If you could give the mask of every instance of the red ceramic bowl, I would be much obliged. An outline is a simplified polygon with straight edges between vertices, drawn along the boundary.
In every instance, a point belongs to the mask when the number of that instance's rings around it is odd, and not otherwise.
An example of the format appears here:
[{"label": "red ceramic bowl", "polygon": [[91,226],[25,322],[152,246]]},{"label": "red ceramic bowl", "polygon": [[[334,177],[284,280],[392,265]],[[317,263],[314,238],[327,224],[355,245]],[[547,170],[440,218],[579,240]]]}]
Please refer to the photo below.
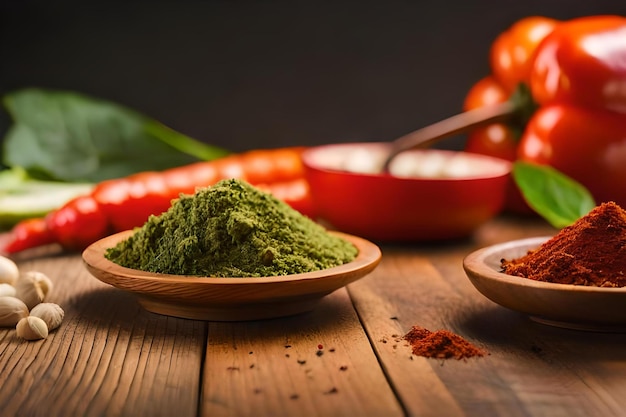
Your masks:
[{"label": "red ceramic bowl", "polygon": [[[407,151],[395,158],[390,168],[391,173],[362,173],[371,169],[371,163],[384,157],[389,144],[381,143],[350,143],[313,147],[304,152],[303,161],[316,212],[320,220],[328,224],[333,229],[379,241],[424,241],[447,240],[467,237],[479,226],[496,215],[503,209],[507,182],[511,168],[510,162],[495,158],[463,152],[436,150],[417,150]],[[408,177],[399,175],[398,170],[406,173],[411,170],[424,171],[423,173],[407,173]],[[349,172],[355,168],[361,172]]]}]

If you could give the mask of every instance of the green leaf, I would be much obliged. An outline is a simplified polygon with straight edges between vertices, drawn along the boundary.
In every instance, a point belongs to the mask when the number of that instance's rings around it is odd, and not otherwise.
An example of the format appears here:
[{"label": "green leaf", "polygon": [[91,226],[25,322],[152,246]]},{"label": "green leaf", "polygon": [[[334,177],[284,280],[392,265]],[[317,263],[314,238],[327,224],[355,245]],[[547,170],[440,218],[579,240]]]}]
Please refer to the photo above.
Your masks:
[{"label": "green leaf", "polygon": [[533,164],[516,160],[513,165],[513,177],[528,205],[533,209],[553,226],[559,229],[570,225],[585,215],[597,205],[590,192],[583,185],[550,166]]},{"label": "green leaf", "polygon": [[54,91],[38,89],[24,89],[4,96],[4,104],[14,121],[5,138],[3,164],[22,167],[34,176],[53,180],[98,182],[107,179],[121,177],[145,170],[162,170],[191,163],[200,160],[211,160],[228,154],[226,150],[208,145],[174,131],[159,123],[125,107],[107,101],[94,99],[74,92]]},{"label": "green leaf", "polygon": [[80,195],[88,194],[93,188],[93,183],[68,183],[36,180],[29,177],[23,169],[17,167],[12,169],[0,171],[0,230],[12,227],[19,221],[30,218],[42,217],[49,212],[60,207],[69,200]]}]

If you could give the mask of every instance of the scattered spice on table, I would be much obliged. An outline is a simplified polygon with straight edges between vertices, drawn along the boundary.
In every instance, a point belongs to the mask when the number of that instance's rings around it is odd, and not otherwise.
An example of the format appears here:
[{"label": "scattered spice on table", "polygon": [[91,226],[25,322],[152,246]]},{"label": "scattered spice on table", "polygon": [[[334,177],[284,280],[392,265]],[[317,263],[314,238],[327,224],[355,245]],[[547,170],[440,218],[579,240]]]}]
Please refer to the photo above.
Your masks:
[{"label": "scattered spice on table", "polygon": [[459,360],[474,357],[484,356],[487,352],[466,340],[461,336],[447,330],[443,330],[431,331],[425,328],[418,326],[413,326],[409,332],[403,338],[412,346],[412,353],[417,356],[421,356],[429,358],[446,359],[453,358]]},{"label": "scattered spice on table", "polygon": [[614,202],[607,202],[599,205],[571,225],[562,229],[553,237],[534,250],[519,258],[510,260],[505,259],[501,261],[502,271],[508,274],[546,282],[603,287],[626,287],[626,211]]},{"label": "scattered spice on table", "polygon": [[151,216],[146,223],[127,239],[108,249],[105,255],[108,259],[125,267],[152,272],[182,275],[224,277],[249,277],[280,276],[315,271],[341,265],[355,259],[358,250],[353,244],[338,236],[330,233],[323,227],[292,208],[284,202],[242,180],[230,179],[199,190],[193,195],[181,195],[166,212],[158,216]]}]

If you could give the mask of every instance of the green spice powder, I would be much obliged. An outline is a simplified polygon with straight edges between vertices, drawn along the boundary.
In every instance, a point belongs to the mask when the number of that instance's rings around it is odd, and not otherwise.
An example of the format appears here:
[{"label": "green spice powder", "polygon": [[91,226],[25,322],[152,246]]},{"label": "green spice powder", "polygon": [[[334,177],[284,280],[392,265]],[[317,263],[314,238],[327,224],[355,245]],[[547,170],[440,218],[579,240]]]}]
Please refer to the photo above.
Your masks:
[{"label": "green spice powder", "polygon": [[241,180],[232,179],[222,181],[211,187],[197,191],[195,195],[183,195],[173,203],[168,211],[158,216],[151,216],[148,221],[131,236],[106,252],[106,258],[125,267],[153,272],[182,275],[225,277],[256,277],[285,275],[314,271],[344,264],[351,261],[356,257],[358,250],[353,244],[335,235],[329,234],[325,228],[293,209],[287,204]]}]

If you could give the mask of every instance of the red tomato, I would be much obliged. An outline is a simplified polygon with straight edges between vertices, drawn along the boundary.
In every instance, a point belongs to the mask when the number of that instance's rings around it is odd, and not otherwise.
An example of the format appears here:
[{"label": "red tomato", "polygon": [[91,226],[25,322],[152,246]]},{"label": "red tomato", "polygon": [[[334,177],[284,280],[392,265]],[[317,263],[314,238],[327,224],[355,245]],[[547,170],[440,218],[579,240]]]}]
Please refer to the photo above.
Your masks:
[{"label": "red tomato", "polygon": [[476,129],[468,135],[465,147],[465,151],[486,155],[493,156],[512,161],[516,160],[517,146],[516,137],[510,128],[504,124],[499,123]]},{"label": "red tomato", "polygon": [[538,103],[543,104],[560,102],[565,103],[576,103],[582,106],[601,108],[626,113],[626,19],[618,16],[593,16],[570,20],[561,24],[543,41],[534,59],[530,83],[532,95]]},{"label": "red tomato", "polygon": [[[512,161],[516,158],[516,150],[517,144],[515,134],[506,124],[500,123],[490,125],[476,129],[468,134],[465,150],[471,152],[498,157]],[[508,101],[509,95],[499,83],[491,75],[482,79],[473,86],[469,91],[465,99],[463,108],[466,111]]]},{"label": "red tomato", "polygon": [[527,83],[530,75],[533,54],[541,41],[560,23],[556,20],[537,16],[532,16],[520,20],[515,23],[506,31],[501,33],[494,42],[490,50],[490,61],[492,72],[497,80],[508,93],[512,93],[521,82]]},{"label": "red tomato", "polygon": [[[464,151],[477,153],[513,161],[517,159],[518,133],[509,125],[502,123],[496,123],[472,130],[468,135]],[[469,91],[464,102],[464,110],[470,110],[507,101],[510,95],[492,75],[479,80]],[[507,182],[505,210],[511,212],[519,214],[531,214],[535,212],[527,205],[511,176]]]},{"label": "red tomato", "polygon": [[507,101],[509,99],[510,95],[496,79],[492,76],[488,76],[483,78],[471,87],[466,96],[462,109],[466,111],[474,109]]},{"label": "red tomato", "polygon": [[527,126],[518,148],[518,156],[520,160],[549,165],[578,181],[589,189],[598,202],[613,201],[622,206],[626,206],[626,126],[626,115],[601,110],[584,108],[571,105],[549,105],[538,110]]}]

